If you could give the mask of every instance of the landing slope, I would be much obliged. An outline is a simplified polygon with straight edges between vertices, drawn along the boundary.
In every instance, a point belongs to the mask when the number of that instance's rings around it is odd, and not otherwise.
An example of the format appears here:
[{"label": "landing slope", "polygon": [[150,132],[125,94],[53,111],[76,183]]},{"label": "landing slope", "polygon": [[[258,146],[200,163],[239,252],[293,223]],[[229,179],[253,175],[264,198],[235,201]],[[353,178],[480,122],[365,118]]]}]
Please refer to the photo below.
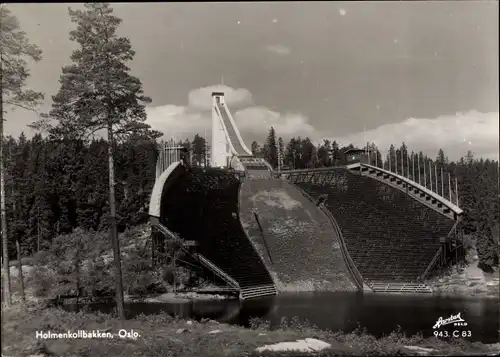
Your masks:
[{"label": "landing slope", "polygon": [[[327,217],[292,184],[278,179],[248,179],[243,182],[240,191],[240,217],[243,227],[273,276],[278,291],[352,291],[356,290],[344,261],[336,233]],[[257,209],[259,218],[265,239],[265,242],[253,213],[253,209]],[[264,243],[267,242],[269,254]]]}]

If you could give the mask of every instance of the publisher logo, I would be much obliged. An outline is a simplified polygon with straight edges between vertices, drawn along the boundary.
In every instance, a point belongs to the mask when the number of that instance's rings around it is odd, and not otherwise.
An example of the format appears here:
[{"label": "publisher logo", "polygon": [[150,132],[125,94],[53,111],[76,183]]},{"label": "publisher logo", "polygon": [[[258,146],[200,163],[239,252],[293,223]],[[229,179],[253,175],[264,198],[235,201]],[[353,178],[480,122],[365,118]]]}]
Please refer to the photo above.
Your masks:
[{"label": "publisher logo", "polygon": [[461,317],[461,313],[456,314],[458,315],[452,315],[444,320],[443,317],[439,317],[439,319],[438,319],[433,327],[433,329],[437,329],[442,327],[446,325],[453,324],[453,326],[467,326],[467,322],[463,319]]}]

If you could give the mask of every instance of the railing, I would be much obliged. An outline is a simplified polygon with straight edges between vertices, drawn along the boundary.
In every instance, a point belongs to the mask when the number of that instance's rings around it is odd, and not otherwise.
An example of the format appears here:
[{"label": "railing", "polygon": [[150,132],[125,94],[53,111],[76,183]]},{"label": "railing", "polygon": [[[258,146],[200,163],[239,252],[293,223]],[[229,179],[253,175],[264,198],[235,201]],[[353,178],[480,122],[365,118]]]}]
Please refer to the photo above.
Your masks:
[{"label": "railing", "polygon": [[387,283],[377,282],[371,284],[372,289],[376,292],[400,293],[406,293],[410,292],[417,293],[432,293],[432,289],[428,286],[424,284],[406,283]]},{"label": "railing", "polygon": [[206,258],[200,254],[196,253],[192,254],[184,245],[184,240],[180,238],[171,231],[166,227],[160,223],[156,223],[154,226],[165,236],[169,238],[179,245],[180,248],[186,253],[190,255],[201,263],[225,281],[230,285],[236,288],[240,288],[238,283],[214,264]]},{"label": "railing", "polygon": [[218,276],[225,281],[230,285],[235,288],[240,289],[240,287],[238,283],[227,274],[210,261],[202,255],[198,253],[196,253],[192,256],[205,266],[212,271]]},{"label": "railing", "polygon": [[253,213],[259,228],[264,244],[265,247],[271,264],[274,264],[272,258],[267,242],[265,238],[265,235],[259,219],[258,214],[258,213],[254,211]]},{"label": "railing", "polygon": [[455,233],[457,233],[457,228],[460,222],[460,219],[457,219],[454,224],[452,228],[449,233],[448,232],[447,238],[449,238]]},{"label": "railing", "polygon": [[442,247],[440,247],[438,251],[433,258],[424,272],[420,277],[420,280],[423,281],[425,281],[424,280],[431,270],[435,265],[441,255],[442,251]]},{"label": "railing", "polygon": [[182,246],[182,239],[180,238],[161,223],[157,223],[153,225],[165,236],[173,240],[177,243],[181,243]]},{"label": "railing", "polygon": [[354,279],[357,286],[360,290],[363,290],[363,283],[364,281],[349,253],[345,244],[342,232],[336,221],[330,211],[322,204],[318,207],[326,214],[333,226],[336,231],[339,238],[341,250],[345,260],[346,260],[346,265]]},{"label": "railing", "polygon": [[343,258],[350,273],[353,277],[356,285],[362,292],[364,284],[363,283],[364,281],[349,253],[345,244],[342,232],[335,219],[329,210],[322,203],[318,206],[316,201],[304,190],[301,187],[297,186],[296,187],[307,199],[320,208],[322,212],[326,215],[333,227],[337,234],[339,240]]},{"label": "railing", "polygon": [[416,182],[409,179],[405,177],[390,171],[374,166],[366,164],[359,164],[359,168],[364,167],[380,172],[384,174],[389,175],[407,184],[412,186],[430,196],[434,199],[440,202],[447,207],[452,211],[458,215],[462,214],[464,212],[459,207],[445,198],[439,195]]}]

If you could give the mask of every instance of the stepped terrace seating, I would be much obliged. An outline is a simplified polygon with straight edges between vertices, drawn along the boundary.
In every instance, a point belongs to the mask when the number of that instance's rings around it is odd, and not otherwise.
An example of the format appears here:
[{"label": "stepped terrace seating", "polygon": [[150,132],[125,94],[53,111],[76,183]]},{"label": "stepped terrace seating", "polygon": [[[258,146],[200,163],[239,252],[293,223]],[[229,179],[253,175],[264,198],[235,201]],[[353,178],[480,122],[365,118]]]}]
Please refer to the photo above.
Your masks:
[{"label": "stepped terrace seating", "polygon": [[362,276],[367,282],[386,281],[397,281],[408,282],[417,281],[426,269],[439,249],[441,237],[447,237],[455,222],[441,215],[398,190],[368,177],[350,173],[346,170],[339,173],[343,186],[307,183],[296,184],[316,199],[322,194],[328,194],[325,204],[337,221],[343,233],[348,251]]},{"label": "stepped terrace seating", "polygon": [[240,182],[236,175],[223,170],[215,169],[193,169],[184,173],[168,190],[162,200],[162,223],[171,230],[177,233],[185,240],[193,240],[198,242],[197,251],[238,282],[241,288],[273,284],[271,277],[244,232],[239,219],[238,206],[238,195]]}]

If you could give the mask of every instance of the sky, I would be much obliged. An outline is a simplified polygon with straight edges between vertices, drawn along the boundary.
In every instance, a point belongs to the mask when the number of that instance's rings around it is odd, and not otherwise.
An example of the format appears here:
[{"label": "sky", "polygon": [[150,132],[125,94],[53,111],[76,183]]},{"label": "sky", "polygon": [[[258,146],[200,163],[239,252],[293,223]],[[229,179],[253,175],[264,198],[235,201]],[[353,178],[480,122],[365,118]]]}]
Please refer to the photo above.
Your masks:
[{"label": "sky", "polygon": [[[469,150],[486,158],[499,158],[498,3],[494,1],[354,2],[114,3],[115,15],[123,19],[118,34],[129,38],[136,55],[130,64],[131,72],[143,82],[145,94],[153,99],[147,109],[148,123],[168,137],[191,138],[197,133],[211,135],[211,91],[222,90],[247,146],[254,140],[263,142],[271,126],[286,140],[293,136],[309,137],[316,143],[325,138],[337,140],[341,145],[352,143],[361,147],[365,141],[375,142],[384,152],[391,143],[399,144],[404,140],[411,150],[421,150],[434,157],[441,147],[450,159],[457,159]],[[69,39],[69,31],[74,28],[68,16],[68,6],[79,8],[81,4],[60,4],[7,4],[31,40],[43,50],[43,61],[30,64],[31,76],[27,83],[30,88],[46,93],[46,99],[39,111],[48,112],[52,97],[57,91],[62,66],[70,64],[70,55],[75,46]],[[16,136],[22,133],[33,134],[26,125],[37,119],[38,114],[18,110],[8,113],[5,131]]]}]

